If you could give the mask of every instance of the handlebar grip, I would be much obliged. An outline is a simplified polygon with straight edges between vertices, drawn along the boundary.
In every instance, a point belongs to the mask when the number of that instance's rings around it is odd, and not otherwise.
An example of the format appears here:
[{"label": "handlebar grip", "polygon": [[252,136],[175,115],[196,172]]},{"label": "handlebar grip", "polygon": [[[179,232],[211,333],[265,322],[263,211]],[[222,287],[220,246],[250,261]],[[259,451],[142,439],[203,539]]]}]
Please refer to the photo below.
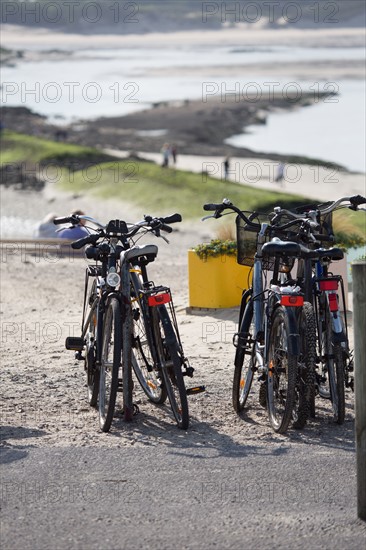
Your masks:
[{"label": "handlebar grip", "polygon": [[162,224],[160,228],[162,230],[168,233],[171,233],[173,231],[173,227],[172,229],[169,225]]},{"label": "handlebar grip", "polygon": [[176,213],[169,216],[162,218],[161,217],[161,221],[164,223],[162,224],[170,224],[180,222],[182,221],[182,216],[178,213]]},{"label": "handlebar grip", "polygon": [[366,204],[366,198],[360,195],[355,195],[357,196],[352,196],[350,199],[350,201],[353,205],[358,206],[364,204]]},{"label": "handlebar grip", "polygon": [[80,249],[87,244],[95,244],[99,237],[99,235],[89,235],[87,236],[82,238],[75,241],[71,243],[71,247],[74,249]]},{"label": "handlebar grip", "polygon": [[206,211],[216,211],[219,207],[223,207],[223,205],[222,203],[218,204],[214,204],[210,203],[209,204],[205,204],[203,205],[203,209]]},{"label": "handlebar grip", "polygon": [[71,216],[66,216],[68,217],[63,217],[55,218],[53,221],[54,224],[57,225],[69,223],[71,223],[73,219]]}]

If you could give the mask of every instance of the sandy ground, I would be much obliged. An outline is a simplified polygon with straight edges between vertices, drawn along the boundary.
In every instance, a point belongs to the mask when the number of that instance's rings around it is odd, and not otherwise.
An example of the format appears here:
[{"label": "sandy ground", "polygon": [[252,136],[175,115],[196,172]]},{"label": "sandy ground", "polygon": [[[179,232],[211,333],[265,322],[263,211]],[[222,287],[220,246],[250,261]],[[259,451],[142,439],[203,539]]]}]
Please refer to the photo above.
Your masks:
[{"label": "sandy ground", "polygon": [[[3,357],[1,374],[3,395],[2,412],[5,445],[15,445],[11,440],[12,427],[19,426],[45,431],[43,437],[35,440],[34,445],[83,445],[101,442],[105,445],[118,445],[133,444],[146,439],[157,443],[162,434],[159,423],[166,425],[173,440],[180,437],[167,407],[153,407],[136,385],[136,400],[142,412],[132,426],[126,426],[118,417],[112,430],[119,438],[114,438],[99,432],[96,412],[87,405],[83,365],[74,361],[73,353],[64,350],[64,338],[71,334],[77,335],[83,296],[83,275],[87,261],[72,257],[60,259],[53,248],[41,247],[34,256],[21,244],[3,246],[1,268],[2,272],[1,283],[2,306],[1,317]],[[205,394],[190,398],[193,431],[204,437],[212,422],[219,426],[239,444],[248,444],[248,440],[272,437],[272,433],[264,410],[257,404],[249,414],[252,421],[243,432],[243,420],[235,415],[231,405],[231,392],[234,350],[231,341],[237,325],[238,309],[202,311],[190,316],[186,312],[188,300],[187,249],[214,236],[215,221],[203,223],[198,221],[181,223],[170,237],[171,245],[159,240],[159,260],[151,266],[151,278],[157,283],[170,285],[174,295],[184,347],[196,371],[192,384],[204,384],[208,387]],[[49,186],[42,192],[18,192],[8,188],[2,191],[3,212],[16,212],[18,216],[33,214],[40,219],[50,207],[65,215],[77,206],[101,220],[119,217],[132,221],[142,218],[142,212],[125,204],[99,200],[97,206],[91,198],[62,194]],[[329,403],[321,402],[317,427],[329,424]],[[353,422],[353,395],[348,395],[347,422]],[[147,417],[154,418],[155,427],[151,429],[144,424]],[[19,432],[16,446],[26,442]],[[215,414],[219,407],[220,418]]]}]

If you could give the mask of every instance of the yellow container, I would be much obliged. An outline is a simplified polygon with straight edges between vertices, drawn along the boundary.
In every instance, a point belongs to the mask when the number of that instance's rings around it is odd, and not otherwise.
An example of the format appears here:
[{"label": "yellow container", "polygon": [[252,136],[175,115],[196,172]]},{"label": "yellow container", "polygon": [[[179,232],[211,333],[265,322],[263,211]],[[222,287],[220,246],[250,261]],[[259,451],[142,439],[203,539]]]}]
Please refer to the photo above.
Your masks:
[{"label": "yellow container", "polygon": [[248,288],[251,284],[251,276],[250,272],[251,268],[237,264],[236,257],[223,255],[216,257],[210,257],[205,260],[201,260],[193,250],[188,250],[189,301],[190,307],[211,308],[225,308],[234,307],[240,305],[242,293],[243,289]]}]

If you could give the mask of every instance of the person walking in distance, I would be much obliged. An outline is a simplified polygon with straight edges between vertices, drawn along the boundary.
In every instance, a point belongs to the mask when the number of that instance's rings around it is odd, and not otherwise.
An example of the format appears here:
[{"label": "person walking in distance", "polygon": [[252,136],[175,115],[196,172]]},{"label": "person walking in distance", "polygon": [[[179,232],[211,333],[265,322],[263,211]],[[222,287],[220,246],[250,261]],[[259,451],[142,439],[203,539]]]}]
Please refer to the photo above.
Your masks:
[{"label": "person walking in distance", "polygon": [[176,165],[177,159],[177,147],[174,143],[171,148],[171,153],[174,166]]},{"label": "person walking in distance", "polygon": [[224,179],[227,180],[228,178],[229,171],[230,165],[230,159],[228,155],[223,162],[224,168]]},{"label": "person walking in distance", "polygon": [[285,165],[283,162],[280,162],[278,166],[276,175],[275,180],[276,183],[283,184],[284,175]]},{"label": "person walking in distance", "polygon": [[163,157],[162,166],[163,167],[168,167],[169,165],[169,158],[171,153],[171,149],[169,144],[167,143],[165,143],[162,148],[161,151]]}]

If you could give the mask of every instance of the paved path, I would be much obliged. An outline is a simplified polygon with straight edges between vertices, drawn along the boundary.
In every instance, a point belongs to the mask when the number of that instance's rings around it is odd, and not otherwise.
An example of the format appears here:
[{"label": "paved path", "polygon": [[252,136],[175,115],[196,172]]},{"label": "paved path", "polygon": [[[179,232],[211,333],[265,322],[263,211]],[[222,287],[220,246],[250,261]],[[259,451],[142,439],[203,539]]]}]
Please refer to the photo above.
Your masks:
[{"label": "paved path", "polygon": [[216,431],[208,445],[189,434],[182,434],[180,445],[170,446],[168,439],[165,444],[135,448],[106,449],[102,447],[68,448],[32,448],[31,443],[27,449],[16,451],[3,469],[2,483],[3,503],[2,550],[133,550],[137,549],[156,550],[239,550],[305,549],[358,550],[364,547],[366,525],[356,519],[353,432],[352,424],[346,424],[344,428],[332,429],[332,439],[322,445],[310,439],[301,450],[292,447],[291,441],[270,443],[265,447],[256,445],[240,446],[231,445]]}]

